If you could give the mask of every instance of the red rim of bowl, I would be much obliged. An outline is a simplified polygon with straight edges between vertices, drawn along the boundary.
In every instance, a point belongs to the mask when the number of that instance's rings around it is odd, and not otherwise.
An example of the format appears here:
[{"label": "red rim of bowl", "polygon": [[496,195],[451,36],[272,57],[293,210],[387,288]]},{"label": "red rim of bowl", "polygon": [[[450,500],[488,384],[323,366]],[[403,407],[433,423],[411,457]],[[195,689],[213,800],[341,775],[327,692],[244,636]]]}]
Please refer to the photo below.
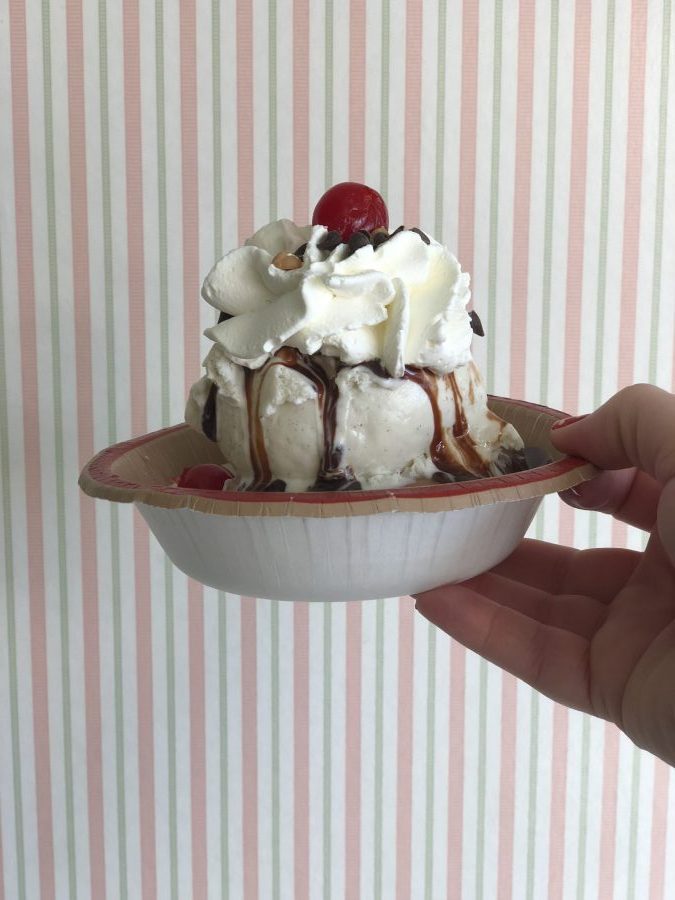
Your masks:
[{"label": "red rim of bowl", "polygon": [[[541,482],[564,475],[576,469],[589,465],[587,461],[578,457],[567,456],[542,466],[519,472],[467,481],[371,490],[326,492],[274,492],[203,490],[166,485],[142,484],[126,481],[112,471],[112,467],[119,458],[130,451],[164,436],[190,427],[185,422],[110,446],[99,453],[83,469],[93,481],[112,487],[146,494],[150,491],[177,496],[190,496],[249,504],[302,503],[306,504],[361,503],[396,497],[403,499],[422,499],[448,497],[479,493]],[[490,399],[499,400],[538,411],[556,420],[565,417],[565,413],[535,403],[490,395]]]}]

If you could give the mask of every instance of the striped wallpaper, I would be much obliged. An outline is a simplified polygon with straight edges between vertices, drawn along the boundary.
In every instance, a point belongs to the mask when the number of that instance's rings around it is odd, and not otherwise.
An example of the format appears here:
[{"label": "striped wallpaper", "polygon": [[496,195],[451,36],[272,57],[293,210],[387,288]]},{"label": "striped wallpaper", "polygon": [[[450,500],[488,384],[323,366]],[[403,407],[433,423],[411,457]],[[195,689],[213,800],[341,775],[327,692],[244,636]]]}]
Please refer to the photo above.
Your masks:
[{"label": "striped wallpaper", "polygon": [[[408,898],[632,900],[675,897],[675,777],[605,724],[557,706],[465,651],[416,617],[408,597],[341,605],[275,603],[205,590],[172,568],[133,510],[90,501],[77,491],[78,468],[97,448],[181,420],[186,389],[198,376],[211,310],[199,300],[199,282],[217,256],[271,218],[286,215],[304,223],[326,185],[347,178],[368,181],[388,198],[392,223],[418,224],[451,245],[473,277],[474,299],[488,334],[475,348],[492,390],[569,410],[589,410],[623,385],[643,379],[674,389],[675,275],[675,99],[672,0],[424,0],[240,0],[122,0],[0,0],[0,598],[0,898],[233,898]],[[549,497],[532,528],[536,535],[581,546],[611,543],[640,548],[642,535],[598,515],[576,513]]]}]

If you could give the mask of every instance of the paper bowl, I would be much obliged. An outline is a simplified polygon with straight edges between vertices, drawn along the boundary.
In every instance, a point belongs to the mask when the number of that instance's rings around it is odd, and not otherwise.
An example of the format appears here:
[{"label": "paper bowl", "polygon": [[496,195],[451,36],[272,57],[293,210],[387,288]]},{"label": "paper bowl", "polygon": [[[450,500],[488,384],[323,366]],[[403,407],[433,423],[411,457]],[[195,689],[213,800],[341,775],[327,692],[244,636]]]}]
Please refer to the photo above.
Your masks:
[{"label": "paper bowl", "polygon": [[464,482],[393,489],[340,493],[278,493],[206,491],[178,488],[171,483],[185,467],[204,462],[224,462],[218,446],[183,424],[106,448],[87,464],[80,475],[80,486],[90,496],[117,502],[134,502],[172,562],[185,573],[204,584],[230,592],[272,599],[338,601],[400,596],[467,579],[493,567],[511,553],[523,537],[544,495],[568,488],[593,477],[598,471],[584,460],[559,454],[549,442],[550,425],[565,413],[522,401],[490,396],[489,408],[516,427],[527,446],[541,448],[552,462],[524,472]]}]

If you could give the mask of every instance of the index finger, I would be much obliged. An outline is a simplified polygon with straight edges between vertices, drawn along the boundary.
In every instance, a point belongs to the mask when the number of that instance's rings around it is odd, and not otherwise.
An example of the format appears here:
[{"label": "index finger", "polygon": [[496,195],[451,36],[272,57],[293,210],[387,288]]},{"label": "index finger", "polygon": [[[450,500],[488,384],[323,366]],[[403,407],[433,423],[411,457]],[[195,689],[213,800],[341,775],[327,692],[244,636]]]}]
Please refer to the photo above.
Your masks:
[{"label": "index finger", "polygon": [[675,478],[675,396],[652,385],[640,384],[623,389],[593,413],[581,419],[566,424],[564,420],[552,427],[551,441],[562,452],[583,457],[602,469],[618,469],[636,467],[650,475],[662,485]]}]

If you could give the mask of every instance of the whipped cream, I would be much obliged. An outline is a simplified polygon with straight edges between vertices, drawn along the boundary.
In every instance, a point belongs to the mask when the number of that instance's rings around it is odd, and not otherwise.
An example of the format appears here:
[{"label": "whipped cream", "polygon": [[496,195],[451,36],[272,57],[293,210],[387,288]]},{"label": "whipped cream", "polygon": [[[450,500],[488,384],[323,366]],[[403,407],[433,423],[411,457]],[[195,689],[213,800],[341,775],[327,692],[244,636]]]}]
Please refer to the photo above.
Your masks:
[{"label": "whipped cream", "polygon": [[[430,238],[428,244],[414,231],[399,231],[377,247],[367,245],[351,253],[345,243],[326,253],[318,247],[328,231],[322,226],[299,227],[286,218],[261,227],[242,247],[229,252],[213,268],[203,283],[202,296],[212,306],[231,317],[205,331],[227,360],[250,369],[259,369],[282,346],[293,347],[308,355],[320,353],[352,366],[378,360],[390,376],[400,379],[407,366],[422,367],[444,375],[471,361],[472,327],[466,308],[470,298],[469,276],[446,247]],[[301,267],[285,271],[272,263],[279,252],[291,252],[306,243]]]}]

